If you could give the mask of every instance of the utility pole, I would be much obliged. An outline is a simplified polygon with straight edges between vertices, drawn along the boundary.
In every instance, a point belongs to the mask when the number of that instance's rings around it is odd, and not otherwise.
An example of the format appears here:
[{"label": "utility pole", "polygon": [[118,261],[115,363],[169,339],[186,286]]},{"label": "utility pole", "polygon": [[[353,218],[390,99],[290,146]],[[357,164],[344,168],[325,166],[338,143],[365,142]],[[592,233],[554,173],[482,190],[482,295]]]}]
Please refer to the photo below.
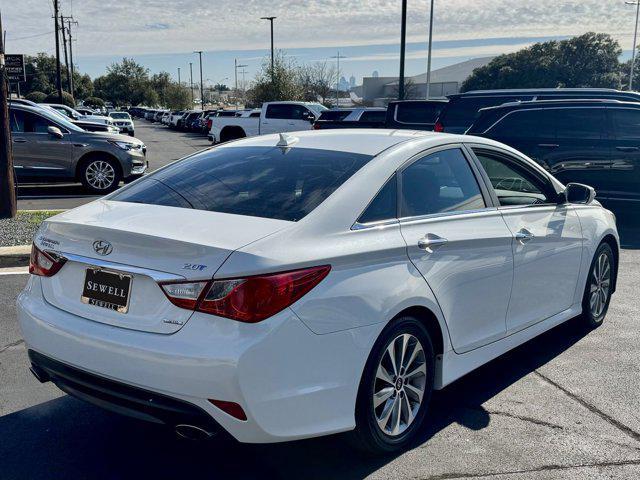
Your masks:
[{"label": "utility pole", "polygon": [[181,68],[179,67],[177,68],[178,72],[178,85],[181,85],[181,74],[180,76]]},{"label": "utility pole", "polygon": [[78,25],[77,21],[73,20],[73,17],[65,17],[67,22],[67,31],[69,38],[69,58],[70,80],[70,91],[71,95],[75,98],[74,80],[73,78],[74,72],[73,55],[73,51],[72,47],[73,41],[71,29],[71,25]]},{"label": "utility pole", "polygon": [[65,66],[67,77],[67,83],[68,91],[72,96],[71,89],[71,84],[68,58],[67,51],[67,46],[65,28],[64,23],[64,16],[60,14],[61,34],[62,32],[63,43]]},{"label": "utility pole", "polygon": [[398,99],[403,101],[405,94],[405,61],[406,39],[406,26],[407,4],[407,0],[402,0],[401,27],[401,35],[400,58],[399,86],[398,89]]},{"label": "utility pole", "polygon": [[270,21],[270,26],[271,48],[271,76],[272,84],[275,83],[274,76],[275,72],[274,67],[274,28],[273,21],[278,17],[272,16],[268,17],[261,17],[261,19]]},{"label": "utility pole", "polygon": [[58,15],[59,17],[59,0],[54,0],[54,12],[55,34],[56,63],[56,84],[59,103],[63,104],[62,88],[60,59],[59,30]]},{"label": "utility pole", "polygon": [[434,10],[434,0],[431,0],[430,16],[429,29],[428,57],[427,64],[426,89],[426,99],[428,100],[430,97],[431,70],[432,52],[432,36],[433,32]]},{"label": "utility pole", "polygon": [[630,5],[635,5],[636,7],[635,27],[634,34],[633,47],[631,64],[630,69],[629,89],[631,92],[633,85],[633,80],[635,64],[636,54],[636,44],[638,27],[638,23],[640,11],[640,0],[636,1],[626,1],[625,4]]},{"label": "utility pole", "polygon": [[192,69],[193,63],[191,62],[189,62],[190,70],[190,81],[191,101],[191,105],[193,106],[194,101],[193,86],[193,74]]},{"label": "utility pole", "polygon": [[239,64],[237,63],[237,59],[234,59],[234,63],[235,83],[235,91],[236,105],[236,109],[238,109],[238,68],[243,68],[247,66],[246,64]]},{"label": "utility pole", "polygon": [[5,63],[4,39],[2,23],[2,17],[0,11],[0,218],[13,218],[16,214],[16,197],[12,150],[12,141],[9,126],[9,116],[8,103],[7,99],[9,95]]},{"label": "utility pole", "polygon": [[340,59],[343,58],[343,59],[348,57],[341,55],[339,50],[337,54],[338,55],[330,57],[337,60],[337,65],[336,86],[336,109],[339,105],[339,91],[340,71]]},{"label": "utility pole", "polygon": [[201,109],[204,110],[205,101],[204,98],[203,78],[202,63],[202,55],[203,51],[194,51],[194,53],[198,53],[199,55],[200,77],[200,81],[201,103]]}]

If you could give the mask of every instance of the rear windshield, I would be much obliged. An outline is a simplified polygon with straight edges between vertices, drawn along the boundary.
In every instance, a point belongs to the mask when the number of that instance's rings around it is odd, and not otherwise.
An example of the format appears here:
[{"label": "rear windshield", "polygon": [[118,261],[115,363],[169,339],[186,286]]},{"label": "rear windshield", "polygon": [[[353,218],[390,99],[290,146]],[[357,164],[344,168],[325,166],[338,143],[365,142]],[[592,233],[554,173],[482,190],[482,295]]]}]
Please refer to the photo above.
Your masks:
[{"label": "rear windshield", "polygon": [[315,149],[266,147],[230,147],[213,149],[187,158],[149,175],[140,181],[122,189],[112,196],[109,200],[187,208],[241,215],[296,221],[302,218],[313,210],[337,189],[343,183],[373,157],[368,155]]},{"label": "rear windshield", "polygon": [[406,102],[406,103],[397,103],[395,115],[398,122],[405,123],[427,124],[435,122],[442,109],[445,104],[440,102],[436,103],[426,102]]}]

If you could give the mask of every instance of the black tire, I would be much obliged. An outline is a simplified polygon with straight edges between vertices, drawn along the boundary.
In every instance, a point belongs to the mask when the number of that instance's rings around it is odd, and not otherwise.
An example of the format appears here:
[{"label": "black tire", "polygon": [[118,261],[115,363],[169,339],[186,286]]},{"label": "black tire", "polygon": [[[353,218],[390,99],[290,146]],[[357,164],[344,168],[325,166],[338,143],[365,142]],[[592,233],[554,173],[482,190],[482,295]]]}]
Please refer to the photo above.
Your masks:
[{"label": "black tire", "polygon": [[[83,161],[79,171],[79,178],[84,187],[88,192],[100,195],[104,195],[113,191],[118,188],[119,184],[122,179],[122,173],[119,163],[113,159],[106,156],[93,156]],[[95,168],[106,168],[105,164],[110,166],[110,171],[113,173],[107,177],[108,183],[104,184],[91,178]]]},{"label": "black tire", "polygon": [[[588,275],[583,297],[582,304],[583,310],[582,317],[587,326],[591,328],[597,328],[602,324],[606,316],[610,303],[615,275],[617,267],[611,246],[607,243],[603,241],[599,246],[592,260]],[[608,282],[606,290],[606,294],[601,294],[600,299],[600,304],[601,308],[594,308],[592,301],[595,295],[593,289],[600,285],[602,291],[605,284],[605,278]],[[608,263],[608,277],[603,273],[598,273],[600,269],[606,273],[607,268],[601,268],[599,264],[600,260],[603,255]],[[598,285],[598,279],[599,275],[601,279]]]},{"label": "black tire", "polygon": [[[368,358],[361,380],[358,392],[355,411],[356,427],[348,436],[349,442],[356,448],[366,453],[376,455],[393,453],[405,449],[412,444],[419,432],[426,415],[433,388],[435,368],[435,356],[432,341],[425,327],[416,319],[409,316],[397,318],[386,327],[377,340]],[[376,417],[376,410],[373,403],[373,397],[376,386],[376,373],[392,341],[402,334],[409,334],[418,339],[423,349],[426,372],[424,379],[424,393],[420,404],[412,422],[408,426],[404,432],[396,436],[389,435],[379,426]],[[383,412],[386,408],[386,403],[381,405]]]}]

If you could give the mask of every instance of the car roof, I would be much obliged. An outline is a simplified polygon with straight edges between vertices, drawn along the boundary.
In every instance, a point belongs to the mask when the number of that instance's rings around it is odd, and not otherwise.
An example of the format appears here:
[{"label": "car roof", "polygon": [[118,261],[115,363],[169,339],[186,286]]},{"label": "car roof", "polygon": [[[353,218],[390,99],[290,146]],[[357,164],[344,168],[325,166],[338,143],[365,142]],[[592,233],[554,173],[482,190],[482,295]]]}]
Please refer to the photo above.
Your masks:
[{"label": "car roof", "polygon": [[[330,150],[355,153],[374,156],[389,148],[412,139],[429,137],[433,138],[434,142],[442,139],[450,141],[453,136],[432,132],[408,130],[390,129],[331,129],[327,130],[308,130],[283,134],[294,141],[291,146],[282,148],[304,148]],[[279,133],[248,138],[224,144],[215,148],[226,148],[260,146],[276,147],[281,138]]]},{"label": "car roof", "polygon": [[634,92],[627,92],[614,89],[602,88],[529,88],[527,89],[515,89],[475,90],[454,94],[448,95],[449,98],[457,97],[480,96],[492,95],[493,96],[521,94],[534,94],[536,93],[548,95],[559,94],[557,95],[567,94],[602,93],[617,94],[633,96],[640,96]]}]

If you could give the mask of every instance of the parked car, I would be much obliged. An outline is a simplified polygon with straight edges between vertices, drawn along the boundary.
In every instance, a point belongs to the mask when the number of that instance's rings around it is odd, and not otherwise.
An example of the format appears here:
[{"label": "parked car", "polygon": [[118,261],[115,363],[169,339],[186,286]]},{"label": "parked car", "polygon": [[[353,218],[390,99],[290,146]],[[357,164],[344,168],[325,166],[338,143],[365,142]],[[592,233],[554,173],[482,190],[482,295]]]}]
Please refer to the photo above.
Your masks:
[{"label": "parked car", "polygon": [[147,168],[146,147],[140,140],[116,134],[97,133],[87,132],[61,116],[42,108],[37,108],[26,105],[10,104],[10,127],[12,132],[14,167],[19,182],[59,182],[80,181],[88,191],[98,194],[108,193],[116,188],[121,180],[132,180],[143,175]]},{"label": "parked car", "polygon": [[216,116],[212,120],[212,125],[208,137],[212,143],[224,142],[235,139],[271,133],[280,133],[310,129],[315,121],[326,108],[320,104],[308,102],[291,102],[283,101],[279,102],[264,102],[259,116],[250,114],[231,117]]},{"label": "parked car", "polygon": [[102,123],[110,126],[114,126],[113,120],[107,116],[93,114],[91,115],[85,115],[81,114],[74,109],[66,105],[60,104],[46,103],[41,104],[46,105],[56,110],[66,116],[72,121],[83,120],[90,121],[96,123]]},{"label": "parked car", "polygon": [[543,88],[541,89],[519,89],[485,90],[472,91],[448,96],[449,101],[438,118],[433,130],[440,132],[453,133],[464,133],[472,124],[479,110],[483,108],[500,105],[504,103],[519,101],[532,101],[558,99],[608,99],[625,101],[640,102],[640,94],[635,92],[622,91],[611,89],[589,88]]},{"label": "parked car", "polygon": [[129,113],[121,111],[114,111],[108,115],[113,119],[115,126],[119,128],[119,132],[134,136],[135,129],[133,121]]},{"label": "parked car", "polygon": [[[347,128],[385,128],[419,130],[433,130],[435,122],[447,101],[443,100],[404,100],[390,102],[387,109],[352,109],[347,116],[333,120],[320,118],[314,124],[314,129]],[[329,112],[323,112],[324,116]],[[337,116],[342,117],[341,113]]]},{"label": "parked car", "polygon": [[578,182],[593,186],[598,193],[598,200],[613,201],[640,202],[640,103],[611,100],[551,100],[531,102],[514,102],[495,107],[480,110],[479,116],[469,129],[467,133],[495,139],[518,149],[533,159],[563,182]]},{"label": "parked car", "polygon": [[154,109],[149,109],[145,111],[144,115],[144,119],[149,121],[153,121],[153,119],[158,110]]},{"label": "parked car", "polygon": [[189,123],[193,118],[201,113],[200,111],[192,110],[188,110],[183,113],[183,115],[177,120],[176,127],[179,130],[189,130]]},{"label": "parked car", "polygon": [[367,128],[371,128],[384,127],[386,116],[386,108],[376,107],[366,108],[368,107],[361,107],[357,108],[344,108],[327,110],[322,112],[319,117],[314,123],[313,129],[340,128],[357,128],[361,126]]},{"label": "parked car", "polygon": [[153,116],[152,119],[153,122],[156,123],[160,122],[163,115],[164,115],[165,111],[163,110],[157,110]]},{"label": "parked car", "polygon": [[164,112],[161,118],[161,123],[164,125],[168,125],[171,117],[171,112],[169,111],[165,112]]},{"label": "parked car", "polygon": [[180,110],[176,111],[172,111],[171,114],[169,121],[169,127],[173,128],[177,128],[177,124],[179,119],[184,115],[186,111],[184,110]]},{"label": "parked car", "polygon": [[562,185],[543,169],[512,148],[485,138],[385,130],[341,130],[262,136],[202,151],[157,171],[107,197],[45,220],[33,241],[30,283],[18,297],[17,316],[35,376],[87,401],[134,417],[166,424],[183,436],[206,438],[224,429],[241,443],[279,442],[349,431],[352,440],[364,450],[386,454],[409,446],[421,433],[432,393],[511,349],[576,316],[591,329],[603,323],[616,283],[620,245],[613,215],[595,202],[593,189],[577,184]]},{"label": "parked car", "polygon": [[84,115],[95,115],[96,113],[96,111],[90,108],[86,107],[76,107],[75,110],[81,114]]}]

